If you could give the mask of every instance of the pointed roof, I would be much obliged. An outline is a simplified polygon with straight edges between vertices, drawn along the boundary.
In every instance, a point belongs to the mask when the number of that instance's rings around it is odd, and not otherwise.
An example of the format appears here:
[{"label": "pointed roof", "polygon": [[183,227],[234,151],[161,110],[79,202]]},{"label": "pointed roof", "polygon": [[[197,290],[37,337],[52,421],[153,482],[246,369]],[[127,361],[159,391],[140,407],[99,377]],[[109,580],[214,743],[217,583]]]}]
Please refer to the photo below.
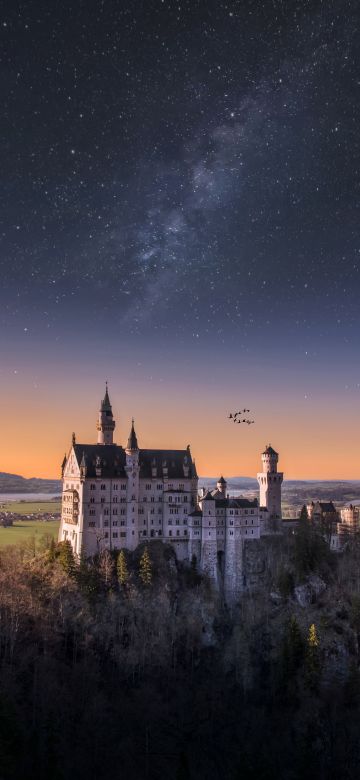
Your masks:
[{"label": "pointed roof", "polygon": [[201,497],[201,501],[207,500],[206,501],[212,500],[211,501],[215,500],[213,496],[209,490],[205,495]]},{"label": "pointed roof", "polygon": [[278,453],[270,446],[272,445],[268,445],[262,454],[274,455],[278,455]]},{"label": "pointed roof", "polygon": [[101,410],[104,411],[108,411],[112,412],[112,409],[108,391],[108,384],[106,381],[105,391],[105,395],[102,401],[101,402]]},{"label": "pointed roof", "polygon": [[225,485],[227,484],[225,479],[224,479],[222,475],[219,479],[218,478],[217,484],[221,484]]},{"label": "pointed roof", "polygon": [[136,435],[134,427],[134,419],[132,419],[132,424],[131,429],[128,440],[127,447],[128,450],[138,450],[138,444]]}]

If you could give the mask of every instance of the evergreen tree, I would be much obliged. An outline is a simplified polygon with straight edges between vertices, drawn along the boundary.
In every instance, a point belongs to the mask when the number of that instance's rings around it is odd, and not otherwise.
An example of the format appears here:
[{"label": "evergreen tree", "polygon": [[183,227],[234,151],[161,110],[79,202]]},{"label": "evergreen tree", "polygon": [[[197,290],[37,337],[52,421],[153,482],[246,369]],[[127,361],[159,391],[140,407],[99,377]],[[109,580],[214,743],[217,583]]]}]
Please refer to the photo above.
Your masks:
[{"label": "evergreen tree", "polygon": [[309,630],[307,641],[305,658],[306,662],[306,683],[311,690],[317,690],[319,682],[320,674],[319,640],[317,634],[315,624],[311,624]]},{"label": "evergreen tree", "polygon": [[68,575],[73,576],[75,573],[76,566],[75,565],[75,560],[71,544],[67,539],[59,544],[60,549],[58,559],[60,564],[64,570]]},{"label": "evergreen tree", "polygon": [[152,581],[152,564],[147,547],[146,546],[140,560],[139,573],[140,578],[144,585],[150,585]]},{"label": "evergreen tree", "polygon": [[55,561],[56,557],[57,557],[57,547],[54,539],[52,538],[51,538],[47,551],[48,560],[51,562]]},{"label": "evergreen tree", "polygon": [[124,551],[120,550],[117,561],[117,575],[118,581],[121,586],[125,586],[129,578],[129,574],[125,555]]},{"label": "evergreen tree", "polygon": [[306,506],[303,506],[295,539],[295,560],[297,571],[300,576],[305,575],[313,571],[317,570],[320,565],[328,559],[329,553],[328,547],[321,534],[312,524],[309,520],[307,515]]}]

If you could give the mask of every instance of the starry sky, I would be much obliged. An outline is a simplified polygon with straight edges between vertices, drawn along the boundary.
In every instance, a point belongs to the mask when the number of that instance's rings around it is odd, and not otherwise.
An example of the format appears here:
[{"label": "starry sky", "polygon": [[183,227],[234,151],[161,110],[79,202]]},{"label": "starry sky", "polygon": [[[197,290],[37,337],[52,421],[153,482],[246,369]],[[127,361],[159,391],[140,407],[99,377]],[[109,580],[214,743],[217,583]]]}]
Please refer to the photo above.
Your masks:
[{"label": "starry sky", "polygon": [[[360,10],[356,0],[238,1],[97,0],[18,2],[5,0],[0,17],[2,113],[1,178],[0,392],[2,433],[9,442],[0,469],[28,475],[56,476],[73,428],[88,442],[95,437],[94,420],[107,377],[118,423],[117,440],[124,443],[134,413],[141,446],[185,446],[190,441],[201,474],[254,474],[258,468],[259,454],[269,440],[279,451],[288,477],[359,478],[356,435],[360,401],[359,323],[359,95],[360,73],[356,59]],[[226,414],[242,404],[252,409],[256,424],[245,431],[229,426]]]}]

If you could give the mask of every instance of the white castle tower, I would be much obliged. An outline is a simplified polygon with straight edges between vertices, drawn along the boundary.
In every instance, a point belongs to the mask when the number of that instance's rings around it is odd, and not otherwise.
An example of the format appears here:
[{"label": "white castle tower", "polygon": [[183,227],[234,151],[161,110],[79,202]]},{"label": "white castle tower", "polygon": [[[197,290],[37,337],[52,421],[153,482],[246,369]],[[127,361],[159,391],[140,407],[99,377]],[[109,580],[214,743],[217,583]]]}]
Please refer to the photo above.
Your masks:
[{"label": "white castle tower", "polygon": [[268,511],[270,520],[276,520],[281,519],[281,487],[283,480],[283,472],[277,472],[278,454],[269,444],[262,454],[263,471],[257,474],[257,480],[259,484],[260,492],[260,507],[265,507]]},{"label": "white castle tower", "polygon": [[113,432],[115,428],[115,421],[113,418],[112,408],[109,397],[108,390],[108,386],[106,381],[106,387],[104,399],[101,401],[101,405],[98,416],[97,430],[98,432],[97,443],[104,445],[113,445]]}]

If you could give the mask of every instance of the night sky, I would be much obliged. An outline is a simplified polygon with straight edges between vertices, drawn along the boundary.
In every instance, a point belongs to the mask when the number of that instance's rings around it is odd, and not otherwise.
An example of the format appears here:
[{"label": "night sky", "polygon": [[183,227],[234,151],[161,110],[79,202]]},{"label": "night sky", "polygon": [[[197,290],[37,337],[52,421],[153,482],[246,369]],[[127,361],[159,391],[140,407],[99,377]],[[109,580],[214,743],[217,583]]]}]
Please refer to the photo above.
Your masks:
[{"label": "night sky", "polygon": [[[2,409],[7,425],[7,399],[16,397],[18,436],[24,435],[26,454],[16,470],[16,450],[2,470],[55,474],[57,460],[74,426],[82,429],[89,440],[105,377],[109,379],[119,424],[119,441],[124,439],[132,412],[152,445],[182,446],[182,435],[192,442],[204,474],[226,465],[230,474],[251,472],[261,446],[271,437],[293,475],[357,476],[351,448],[359,412],[360,386],[359,360],[359,68],[357,62],[359,7],[357,1],[187,2],[8,2],[3,5],[1,20],[1,263],[0,309]],[[243,444],[226,425],[226,414],[239,403],[253,407],[257,424],[246,433],[245,453],[236,457]],[[40,411],[46,407],[48,459],[34,446]],[[224,450],[210,459],[201,447],[205,430],[211,448],[210,423]],[[296,450],[302,435],[314,444],[302,469]],[[340,437],[341,465],[331,466],[328,443]],[[149,410],[162,417],[162,434],[149,419]],[[207,409],[200,423],[200,408]]]}]

